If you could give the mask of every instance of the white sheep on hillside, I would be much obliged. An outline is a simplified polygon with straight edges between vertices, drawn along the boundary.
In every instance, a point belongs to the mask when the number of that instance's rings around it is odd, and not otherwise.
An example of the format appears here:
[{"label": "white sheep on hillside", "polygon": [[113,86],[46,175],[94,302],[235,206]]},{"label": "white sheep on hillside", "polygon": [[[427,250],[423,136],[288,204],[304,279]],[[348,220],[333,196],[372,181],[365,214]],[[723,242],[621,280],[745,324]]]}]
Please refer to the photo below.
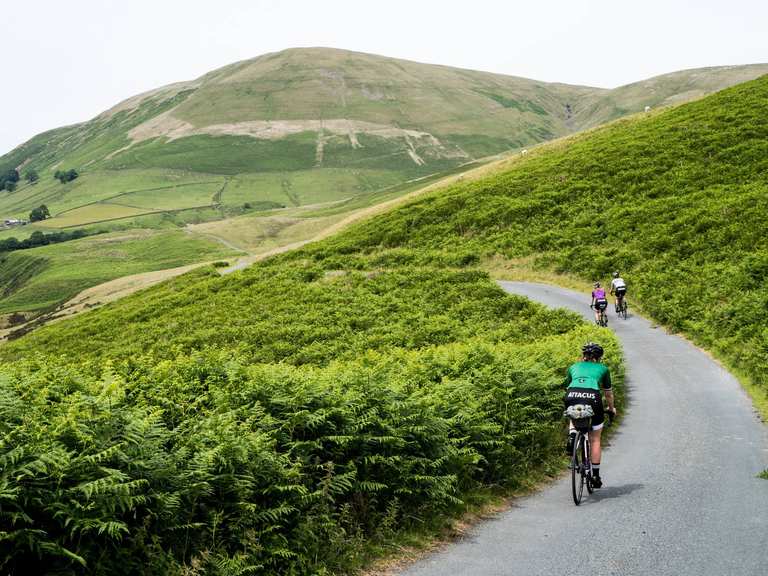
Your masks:
[{"label": "white sheep on hillside", "polygon": [[650,106],[646,105],[644,109],[645,113],[646,113],[650,112],[651,108]]}]

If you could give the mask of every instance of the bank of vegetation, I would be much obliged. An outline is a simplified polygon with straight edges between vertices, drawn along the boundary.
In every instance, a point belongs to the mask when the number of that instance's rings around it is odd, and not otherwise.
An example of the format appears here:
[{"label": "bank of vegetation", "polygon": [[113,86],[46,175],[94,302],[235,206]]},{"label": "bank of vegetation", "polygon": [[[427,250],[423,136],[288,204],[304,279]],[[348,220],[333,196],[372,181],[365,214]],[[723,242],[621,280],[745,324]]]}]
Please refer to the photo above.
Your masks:
[{"label": "bank of vegetation", "polygon": [[[486,497],[524,486],[532,477],[557,469],[562,441],[562,374],[585,340],[602,338],[620,383],[620,353],[613,339],[570,314],[548,310],[517,297],[508,297],[479,270],[393,266],[372,271],[329,270],[304,262],[260,266],[223,279],[211,270],[201,270],[95,312],[86,336],[71,339],[54,354],[30,355],[0,369],[0,444],[5,568],[13,573],[163,574],[329,574],[353,570],[412,530],[423,534]],[[108,342],[137,327],[135,345],[124,349]],[[131,319],[114,320],[128,309]],[[24,340],[4,351],[26,347]]]}]

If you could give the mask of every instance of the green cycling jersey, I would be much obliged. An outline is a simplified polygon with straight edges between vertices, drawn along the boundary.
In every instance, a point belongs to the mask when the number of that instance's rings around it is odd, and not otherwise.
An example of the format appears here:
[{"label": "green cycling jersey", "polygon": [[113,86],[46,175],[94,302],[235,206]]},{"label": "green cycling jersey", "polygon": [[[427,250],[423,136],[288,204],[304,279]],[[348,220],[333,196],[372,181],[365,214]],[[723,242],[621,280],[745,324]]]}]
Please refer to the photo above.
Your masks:
[{"label": "green cycling jersey", "polygon": [[603,364],[596,362],[589,362],[583,361],[575,363],[569,367],[567,374],[565,383],[568,388],[585,388],[597,390],[603,389],[610,390],[612,386],[610,374],[608,367]]}]

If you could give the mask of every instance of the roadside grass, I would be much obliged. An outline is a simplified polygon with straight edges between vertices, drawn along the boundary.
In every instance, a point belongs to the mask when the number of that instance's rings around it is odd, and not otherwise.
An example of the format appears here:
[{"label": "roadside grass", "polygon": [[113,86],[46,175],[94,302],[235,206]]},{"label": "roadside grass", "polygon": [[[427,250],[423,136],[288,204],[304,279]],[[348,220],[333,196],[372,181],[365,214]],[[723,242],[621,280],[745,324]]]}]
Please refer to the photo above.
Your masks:
[{"label": "roadside grass", "polygon": [[557,272],[547,265],[538,265],[536,256],[530,256],[512,259],[497,254],[483,259],[480,265],[493,279],[502,280],[543,283],[556,285],[582,292],[591,293],[592,283],[575,275]]},{"label": "roadside grass", "polygon": [[21,270],[28,269],[30,263],[38,263],[34,274],[25,276],[21,281],[11,284],[4,282],[0,283],[5,298],[0,302],[0,313],[42,311],[66,301],[85,288],[119,277],[141,272],[172,268],[196,262],[231,256],[233,251],[216,242],[203,238],[190,236],[181,231],[164,231],[139,230],[128,233],[114,233],[95,236],[68,242],[5,254],[0,257],[0,274],[6,279],[18,277]]}]

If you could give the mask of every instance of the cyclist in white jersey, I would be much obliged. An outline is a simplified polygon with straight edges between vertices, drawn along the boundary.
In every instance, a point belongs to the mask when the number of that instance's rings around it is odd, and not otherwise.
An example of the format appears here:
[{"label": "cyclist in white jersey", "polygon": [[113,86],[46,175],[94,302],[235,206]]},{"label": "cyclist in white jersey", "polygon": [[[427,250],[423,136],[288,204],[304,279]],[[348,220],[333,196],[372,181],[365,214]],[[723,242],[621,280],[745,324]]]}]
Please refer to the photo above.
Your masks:
[{"label": "cyclist in white jersey", "polygon": [[626,294],[627,289],[625,281],[620,276],[618,271],[613,273],[613,278],[611,282],[610,292],[611,296],[615,294],[616,301],[615,302],[615,309],[618,314],[618,312],[620,303],[623,299]]}]

